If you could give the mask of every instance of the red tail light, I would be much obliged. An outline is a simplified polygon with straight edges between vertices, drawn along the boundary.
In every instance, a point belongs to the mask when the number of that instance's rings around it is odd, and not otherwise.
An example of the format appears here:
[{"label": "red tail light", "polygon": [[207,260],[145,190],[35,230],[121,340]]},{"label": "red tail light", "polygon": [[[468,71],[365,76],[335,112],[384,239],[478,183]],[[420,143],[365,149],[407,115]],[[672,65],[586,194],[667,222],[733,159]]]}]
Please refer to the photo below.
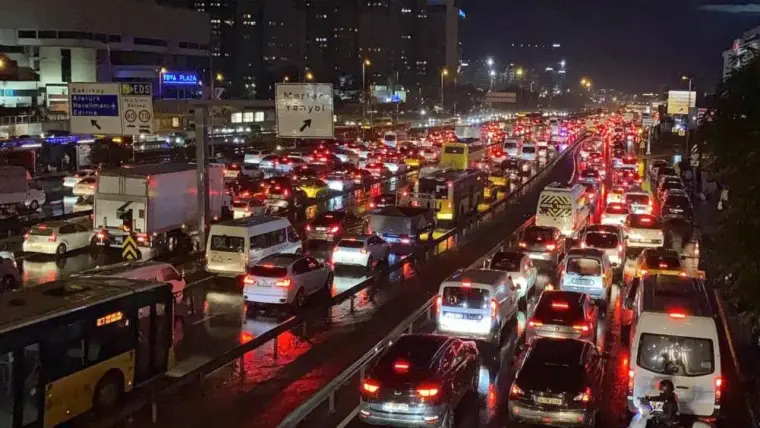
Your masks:
[{"label": "red tail light", "polygon": [[581,242],[580,244],[580,248],[585,249],[587,246],[585,242]]},{"label": "red tail light", "polygon": [[552,251],[556,249],[556,245],[554,244],[547,244],[546,247],[547,250]]},{"label": "red tail light", "polygon": [[442,305],[442,298],[440,295],[437,299],[436,304],[439,309]]},{"label": "red tail light", "polygon": [[520,241],[518,244],[519,247],[521,248],[525,248],[527,247],[527,243],[524,241]]},{"label": "red tail light", "polygon": [[418,388],[416,392],[420,397],[427,398],[435,397],[439,394],[440,390],[439,386],[435,385],[425,385],[427,386],[422,386]]},{"label": "red tail light", "polygon": [[542,327],[543,325],[543,323],[534,319],[531,319],[528,323],[529,326],[532,327],[536,328],[537,327]]},{"label": "red tail light", "polygon": [[406,373],[408,372],[410,367],[410,363],[407,361],[403,360],[399,360],[394,363],[393,368],[397,373]]},{"label": "red tail light", "polygon": [[641,270],[641,275],[644,276],[648,274],[648,271],[646,270]]},{"label": "red tail light", "polygon": [[339,231],[340,227],[341,226],[335,226],[330,229],[330,233],[337,233]]},{"label": "red tail light", "polygon": [[682,277],[686,277],[688,276],[687,272],[683,271],[679,273],[679,276]]},{"label": "red tail light", "polygon": [[51,242],[55,242],[57,238],[57,235],[56,234],[52,234],[49,238],[48,241]]},{"label": "red tail light", "polygon": [[715,382],[715,403],[718,405],[722,395],[722,391],[723,379],[720,377],[716,377]]},{"label": "red tail light", "polygon": [[246,275],[243,280],[243,283],[246,284],[253,284],[255,281],[253,277],[249,275]]},{"label": "red tail light", "polygon": [[618,251],[621,252],[623,251],[623,245],[621,244],[619,245],[618,246]]},{"label": "red tail light", "polygon": [[275,285],[278,287],[283,287],[285,288],[290,287],[291,283],[291,280],[289,279],[283,279],[275,282]]},{"label": "red tail light", "polygon": [[514,383],[513,383],[510,389],[510,396],[514,398],[520,397],[525,395],[524,391],[518,386]]},{"label": "red tail light", "polygon": [[376,393],[379,389],[379,384],[372,380],[368,379],[362,383],[362,391],[365,393],[371,394],[371,395]]},{"label": "red tail light", "polygon": [[583,324],[579,324],[573,325],[573,329],[581,332],[586,333],[590,331],[590,325],[587,323],[581,323]]},{"label": "red tail light", "polygon": [[29,233],[25,233],[23,237],[24,240],[28,240],[29,238]]},{"label": "red tail light", "polygon": [[668,313],[668,316],[675,319],[684,319],[688,316],[685,313],[681,312],[672,312]]},{"label": "red tail light", "polygon": [[309,225],[306,225],[305,230],[307,231],[311,231],[312,229],[313,228]]},{"label": "red tail light", "polygon": [[592,396],[591,394],[591,390],[588,386],[583,392],[574,397],[574,401],[578,401],[586,403],[590,401],[591,401]]}]

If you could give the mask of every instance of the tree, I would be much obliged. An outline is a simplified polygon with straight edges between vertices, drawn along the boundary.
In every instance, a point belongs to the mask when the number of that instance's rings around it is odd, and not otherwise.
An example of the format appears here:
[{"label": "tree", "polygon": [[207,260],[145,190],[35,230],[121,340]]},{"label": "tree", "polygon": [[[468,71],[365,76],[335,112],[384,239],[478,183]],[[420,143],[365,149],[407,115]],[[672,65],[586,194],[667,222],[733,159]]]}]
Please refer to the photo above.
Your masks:
[{"label": "tree", "polygon": [[731,273],[733,277],[732,295],[752,314],[755,322],[760,318],[760,232],[760,143],[760,55],[733,73],[726,81],[722,82],[714,96],[709,101],[709,109],[699,130],[700,151],[710,159],[710,167],[721,184],[729,189],[730,200],[714,242],[707,254],[710,265],[723,275]]}]

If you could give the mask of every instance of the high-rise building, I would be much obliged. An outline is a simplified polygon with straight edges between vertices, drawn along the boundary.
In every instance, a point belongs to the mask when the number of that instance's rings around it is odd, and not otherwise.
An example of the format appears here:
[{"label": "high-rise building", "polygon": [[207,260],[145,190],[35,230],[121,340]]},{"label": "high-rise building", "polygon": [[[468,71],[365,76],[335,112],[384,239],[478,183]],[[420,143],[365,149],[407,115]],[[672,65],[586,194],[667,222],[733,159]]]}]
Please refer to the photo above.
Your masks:
[{"label": "high-rise building", "polygon": [[723,52],[723,80],[727,79],[734,70],[743,66],[748,63],[757,52],[760,51],[760,26],[759,26],[745,32],[741,38],[735,39],[731,48]]}]

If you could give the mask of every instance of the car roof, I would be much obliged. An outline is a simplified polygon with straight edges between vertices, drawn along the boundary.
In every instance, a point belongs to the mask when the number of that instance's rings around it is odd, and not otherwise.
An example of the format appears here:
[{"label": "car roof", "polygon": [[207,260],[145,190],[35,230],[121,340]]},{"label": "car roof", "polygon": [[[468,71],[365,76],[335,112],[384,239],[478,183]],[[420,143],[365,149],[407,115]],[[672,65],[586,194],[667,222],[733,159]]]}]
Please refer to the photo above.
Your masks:
[{"label": "car roof", "polygon": [[645,312],[660,312],[685,311],[688,315],[710,317],[713,313],[702,279],[675,275],[662,275],[658,274],[644,277],[640,286],[642,286],[643,298],[642,305]]},{"label": "car roof", "polygon": [[600,259],[604,257],[604,253],[602,250],[594,248],[576,248],[569,250],[567,254],[567,259],[571,256],[590,257],[595,257]]}]

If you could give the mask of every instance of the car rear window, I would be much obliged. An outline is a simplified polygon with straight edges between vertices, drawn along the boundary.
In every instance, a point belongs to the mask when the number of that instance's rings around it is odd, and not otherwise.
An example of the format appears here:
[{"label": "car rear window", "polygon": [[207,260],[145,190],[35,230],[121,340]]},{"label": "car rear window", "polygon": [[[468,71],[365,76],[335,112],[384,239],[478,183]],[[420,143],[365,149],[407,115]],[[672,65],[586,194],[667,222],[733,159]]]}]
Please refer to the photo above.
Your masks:
[{"label": "car rear window", "polygon": [[287,276],[288,272],[287,268],[283,267],[267,265],[255,265],[249,270],[249,274],[255,276],[259,277],[272,278],[278,278]]},{"label": "car rear window", "polygon": [[315,219],[312,224],[315,226],[321,226],[332,225],[338,223],[342,221],[346,214],[342,212],[336,212],[332,213],[325,213],[318,215]]},{"label": "car rear window", "polygon": [[[409,373],[417,371],[413,369],[423,369],[429,367],[433,359],[445,341],[445,339],[439,336],[410,335],[412,336],[401,336],[379,360],[372,374],[376,375],[380,373],[387,375],[394,373],[394,364],[402,361],[409,365]],[[427,375],[429,371],[423,370],[423,374]]]},{"label": "car rear window", "polygon": [[491,265],[491,269],[506,271],[511,272],[520,271],[520,263],[522,259],[522,254],[514,253],[496,253],[493,257]]},{"label": "car rear window", "polygon": [[348,248],[359,249],[364,248],[364,243],[363,241],[355,240],[342,240],[338,243],[338,247]]},{"label": "car rear window", "polygon": [[536,242],[538,241],[543,242],[552,241],[554,236],[553,235],[553,230],[549,229],[528,228],[524,235],[524,240],[531,242]]},{"label": "car rear window", "polygon": [[249,202],[245,201],[233,201],[232,206],[235,208],[244,208],[249,207]]},{"label": "car rear window", "polygon": [[583,275],[587,275],[596,276],[601,275],[601,264],[599,260],[593,258],[583,257],[570,257],[567,262],[567,267],[566,271],[569,273],[573,273]]},{"label": "car rear window", "polygon": [[524,146],[523,145],[522,150],[523,153],[532,154],[536,152],[536,147],[528,146]]},{"label": "car rear window", "polygon": [[600,233],[594,232],[586,234],[585,239],[585,243],[589,246],[595,248],[615,248],[618,244],[618,236],[614,234],[608,233]]},{"label": "car rear window", "polygon": [[579,304],[577,296],[568,295],[567,293],[558,292],[554,293],[543,294],[537,305],[534,314],[535,318],[547,324],[554,324],[569,325],[584,320],[583,307]]},{"label": "car rear window", "polygon": [[629,221],[629,227],[641,229],[661,229],[662,227],[661,223],[653,216],[644,215],[640,216],[636,215],[631,215],[633,216],[629,216],[628,223]]},{"label": "car rear window", "polygon": [[54,234],[54,230],[51,228],[47,228],[33,227],[29,232],[30,235],[35,236],[51,236]]},{"label": "car rear window", "polygon": [[487,308],[490,300],[490,293],[487,289],[464,287],[444,287],[442,295],[442,306],[464,308],[479,309],[483,309]]},{"label": "car rear window", "polygon": [[626,194],[625,197],[626,202],[630,204],[638,204],[645,205],[649,203],[649,197],[648,195],[638,194]]},{"label": "car rear window", "polygon": [[711,339],[679,336],[643,333],[640,337],[637,359],[637,366],[661,375],[694,377],[708,375],[714,372],[715,366],[713,347],[713,343]]},{"label": "car rear window", "polygon": [[645,259],[646,266],[652,269],[662,269],[671,270],[680,269],[681,267],[680,258],[676,255],[670,255],[648,254]]},{"label": "car rear window", "polygon": [[221,235],[213,235],[211,238],[211,243],[210,247],[211,251],[229,252],[233,252],[242,253],[244,250],[244,238],[242,237],[227,236]]}]

